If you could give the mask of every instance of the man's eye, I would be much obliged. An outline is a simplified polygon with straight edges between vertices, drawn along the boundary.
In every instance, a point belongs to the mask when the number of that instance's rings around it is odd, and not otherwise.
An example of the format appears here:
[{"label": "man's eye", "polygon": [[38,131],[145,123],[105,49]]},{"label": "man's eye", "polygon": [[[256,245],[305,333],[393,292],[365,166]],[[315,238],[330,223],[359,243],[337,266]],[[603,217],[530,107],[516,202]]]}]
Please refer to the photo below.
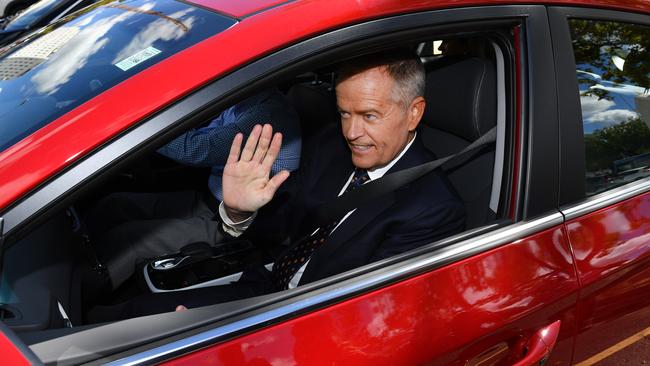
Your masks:
[{"label": "man's eye", "polygon": [[342,118],[347,118],[351,115],[347,112],[341,111],[339,112]]},{"label": "man's eye", "polygon": [[365,114],[364,117],[366,120],[372,121],[377,119],[377,117],[373,114]]}]

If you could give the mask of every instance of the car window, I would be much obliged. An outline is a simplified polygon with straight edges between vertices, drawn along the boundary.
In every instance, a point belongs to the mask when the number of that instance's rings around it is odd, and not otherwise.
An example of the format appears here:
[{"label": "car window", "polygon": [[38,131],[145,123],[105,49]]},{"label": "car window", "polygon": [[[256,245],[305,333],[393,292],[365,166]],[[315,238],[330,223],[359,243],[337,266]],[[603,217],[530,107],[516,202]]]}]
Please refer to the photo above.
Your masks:
[{"label": "car window", "polygon": [[586,156],[586,195],[593,195],[609,189],[650,175],[650,55],[648,51],[650,44],[650,27],[641,25],[603,21],[571,19],[570,24],[578,78]]},{"label": "car window", "polygon": [[229,27],[235,20],[178,1],[158,2],[143,0],[133,0],[122,2],[103,3],[71,16],[65,21],[48,26],[24,42],[8,49],[0,57],[0,151],[4,150],[26,136],[105,90],[180,51]]}]

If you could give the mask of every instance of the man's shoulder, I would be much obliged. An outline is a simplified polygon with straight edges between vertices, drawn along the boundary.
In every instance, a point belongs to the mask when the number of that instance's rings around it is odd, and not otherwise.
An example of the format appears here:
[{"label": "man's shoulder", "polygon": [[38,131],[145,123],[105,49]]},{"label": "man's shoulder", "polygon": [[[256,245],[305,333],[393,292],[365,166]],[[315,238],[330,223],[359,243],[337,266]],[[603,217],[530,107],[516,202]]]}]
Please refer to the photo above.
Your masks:
[{"label": "man's shoulder", "polygon": [[[417,202],[417,204],[433,206],[440,203],[445,203],[451,205],[463,205],[462,200],[453,185],[448,178],[446,172],[439,167],[403,187],[398,192],[403,196],[407,196],[406,201]],[[409,155],[404,155],[411,161],[402,169],[410,168],[436,160],[438,157],[427,149],[417,138],[413,145]]]},{"label": "man's shoulder", "polygon": [[436,201],[441,202],[441,201],[462,202],[459,195],[448,178],[447,175],[442,169],[438,168],[412,183],[410,188],[411,192],[416,192],[423,196],[434,196]]}]

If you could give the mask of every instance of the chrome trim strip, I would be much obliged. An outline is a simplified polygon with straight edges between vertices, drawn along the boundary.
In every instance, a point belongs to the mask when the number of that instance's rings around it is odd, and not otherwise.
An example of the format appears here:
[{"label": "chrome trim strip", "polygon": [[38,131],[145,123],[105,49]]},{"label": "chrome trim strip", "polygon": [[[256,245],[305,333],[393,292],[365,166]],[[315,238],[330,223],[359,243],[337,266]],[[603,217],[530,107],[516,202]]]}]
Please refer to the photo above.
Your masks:
[{"label": "chrome trim strip", "polygon": [[496,59],[497,100],[497,134],[494,163],[493,166],[492,187],[489,204],[489,208],[495,213],[499,212],[499,202],[502,201],[500,195],[500,189],[502,186],[505,158],[506,130],[507,121],[506,112],[506,96],[507,94],[505,84],[505,60],[502,49],[493,41],[491,43],[495,53]]},{"label": "chrome trim strip", "polygon": [[160,289],[155,286],[151,280],[149,275],[148,270],[149,265],[143,267],[143,275],[146,283],[149,289],[153,293],[158,293],[169,292],[182,291],[205,287],[220,285],[225,285],[239,280],[243,272],[238,272],[233,274],[222,277],[217,278],[212,280],[200,283],[190,286],[182,288],[170,290]]},{"label": "chrome trim strip", "polygon": [[62,12],[49,22],[49,24],[53,23],[63,17],[68,15],[68,12],[77,5],[84,0],[77,0],[76,2],[72,4],[68,7]]},{"label": "chrome trim strip", "polygon": [[610,190],[589,198],[581,203],[561,208],[561,212],[565,215],[566,220],[571,220],[617,203],[643,193],[650,191],[650,177],[647,177],[641,180],[627,184],[627,185]]},{"label": "chrome trim strip", "polygon": [[264,324],[266,325],[295,313],[306,311],[320,304],[326,304],[341,298],[352,296],[356,294],[400,279],[411,274],[434,268],[483,252],[528,236],[564,223],[562,213],[557,212],[532,221],[523,222],[491,232],[475,238],[471,238],[437,251],[432,254],[426,254],[405,262],[395,264],[386,272],[381,270],[332,285],[329,290],[311,297],[307,295],[301,298],[287,300],[276,305],[267,311],[176,341],[149,350],[107,363],[112,366],[123,365],[142,365],[162,361],[166,357],[190,352],[209,345],[222,339],[231,333],[240,332]]}]

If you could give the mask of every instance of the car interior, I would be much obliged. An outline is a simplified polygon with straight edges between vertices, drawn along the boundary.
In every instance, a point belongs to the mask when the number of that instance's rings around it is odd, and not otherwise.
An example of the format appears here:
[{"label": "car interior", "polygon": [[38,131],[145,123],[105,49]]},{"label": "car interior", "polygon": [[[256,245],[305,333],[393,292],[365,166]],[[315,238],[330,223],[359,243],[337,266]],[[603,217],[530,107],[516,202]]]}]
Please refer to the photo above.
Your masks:
[{"label": "car interior", "polygon": [[[144,292],[157,292],[227,283],[236,279],[240,271],[253,259],[272,262],[274,258],[251,243],[238,241],[207,247],[201,245],[185,247],[178,253],[141,263],[134,276],[114,292],[106,293],[96,284],[103,264],[83,230],[83,215],[99,198],[111,192],[140,191],[205,190],[209,169],[182,166],[153,152],[149,152],[129,165],[79,195],[68,208],[55,213],[10,246],[3,255],[2,278],[0,289],[0,319],[36,351],[40,344],[77,331],[101,326],[88,321],[87,312],[94,307],[117,304]],[[443,169],[465,205],[467,217],[465,232],[483,228],[501,220],[508,220],[506,209],[511,182],[507,179],[512,163],[512,140],[509,85],[512,81],[512,66],[495,34],[457,34],[413,44],[426,67],[426,111],[418,129],[427,148],[440,158],[456,154],[496,126],[496,143],[487,145],[463,157],[460,162],[443,165]],[[321,130],[338,123],[339,115],[336,105],[332,64],[282,80],[277,86],[287,96],[300,118],[303,138],[302,157],[319,153],[316,141]],[[250,302],[242,301],[233,306],[240,310],[261,303],[260,298]],[[165,266],[170,263],[175,267],[171,270]],[[263,298],[272,300],[273,294]]]}]

